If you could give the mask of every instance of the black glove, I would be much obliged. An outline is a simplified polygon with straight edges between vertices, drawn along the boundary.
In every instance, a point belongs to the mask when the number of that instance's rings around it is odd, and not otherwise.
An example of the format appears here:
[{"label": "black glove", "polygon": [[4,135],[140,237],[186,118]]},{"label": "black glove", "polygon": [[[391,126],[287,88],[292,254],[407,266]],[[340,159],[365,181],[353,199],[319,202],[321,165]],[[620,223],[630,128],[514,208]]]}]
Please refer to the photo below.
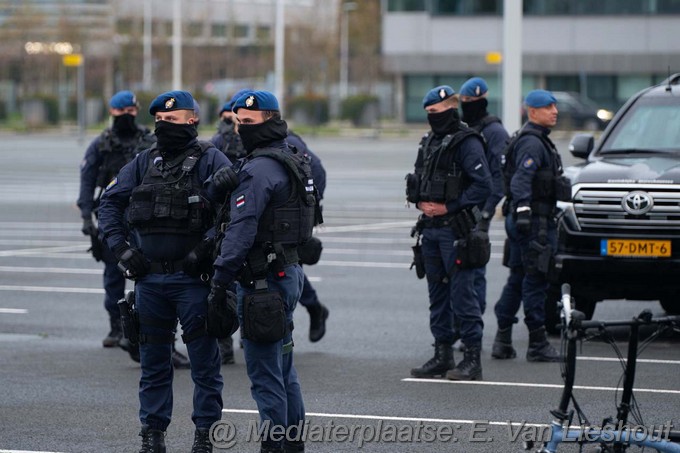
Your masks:
[{"label": "black glove", "polygon": [[529,234],[531,230],[531,210],[526,210],[516,212],[516,216],[515,223],[517,231],[522,234]]},{"label": "black glove", "polygon": [[226,194],[227,193],[233,191],[239,184],[239,180],[238,176],[231,167],[225,166],[220,169],[213,174],[212,180],[217,190]]},{"label": "black glove", "polygon": [[491,216],[488,212],[484,211],[481,214],[481,219],[478,221],[476,229],[479,231],[486,232],[488,233],[490,226]]},{"label": "black glove", "polygon": [[215,247],[215,242],[214,238],[206,238],[199,243],[183,260],[183,271],[188,275],[194,277],[198,277],[204,274],[212,275],[213,270],[212,266],[213,262],[213,254]]},{"label": "black glove", "polygon": [[128,246],[127,243],[118,247],[114,251],[115,255],[119,262],[118,267],[125,272],[126,277],[137,278],[145,275],[149,269],[149,264],[141,252]]},{"label": "black glove", "polygon": [[91,217],[88,217],[83,219],[83,225],[81,229],[81,231],[84,235],[89,236],[96,236],[97,234],[97,229],[95,226]]},{"label": "black glove", "polygon": [[207,302],[208,306],[206,320],[206,326],[208,334],[217,338],[226,338],[231,336],[239,327],[236,302],[236,295],[227,288],[229,287],[214,280],[211,283],[211,290],[208,296]]}]

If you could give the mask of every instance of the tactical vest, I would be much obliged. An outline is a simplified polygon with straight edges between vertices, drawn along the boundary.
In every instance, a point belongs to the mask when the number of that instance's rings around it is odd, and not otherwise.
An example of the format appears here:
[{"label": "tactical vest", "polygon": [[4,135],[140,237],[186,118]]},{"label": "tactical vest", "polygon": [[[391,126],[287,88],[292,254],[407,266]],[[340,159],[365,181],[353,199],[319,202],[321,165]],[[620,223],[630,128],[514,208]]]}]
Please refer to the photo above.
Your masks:
[{"label": "tactical vest", "polygon": [[201,142],[168,162],[164,162],[158,149],[154,146],[149,154],[147,170],[140,185],[134,188],[131,194],[128,215],[130,226],[143,234],[159,233],[181,235],[191,235],[202,234],[213,225],[212,212],[210,202],[201,195],[202,183],[194,169],[204,151],[213,146],[207,142]]},{"label": "tactical vest", "polygon": [[475,126],[468,126],[472,129],[481,134],[483,134],[482,132],[489,124],[496,123],[501,123],[501,120],[497,116],[489,115],[485,115]]},{"label": "tactical vest", "polygon": [[222,121],[218,132],[220,133],[224,142],[223,146],[221,150],[232,162],[235,162],[236,160],[246,156],[247,152],[244,147],[240,138],[236,132],[233,126],[229,126]]},{"label": "tactical vest", "polygon": [[470,128],[463,128],[455,133],[446,135],[438,146],[432,148],[431,143],[435,136],[431,131],[421,141],[419,148],[419,155],[422,155],[422,166],[416,167],[415,172],[415,181],[407,183],[414,185],[417,191],[417,201],[424,201],[445,202],[457,199],[463,191],[469,184],[469,178],[464,173],[460,165],[455,159],[455,155],[461,142],[468,137],[473,136],[478,137],[483,144],[482,136]]},{"label": "tactical vest", "polygon": [[264,148],[255,150],[247,158],[266,157],[276,160],[282,164],[287,171],[292,186],[290,195],[283,206],[275,207],[268,205],[265,209],[258,223],[258,227],[254,243],[264,243],[279,244],[285,246],[296,246],[309,240],[312,236],[313,227],[322,221],[318,217],[318,201],[311,171],[309,156],[304,155],[293,148],[284,149]]},{"label": "tactical vest", "polygon": [[138,130],[135,135],[128,140],[122,141],[120,137],[109,128],[103,131],[99,139],[98,150],[102,157],[102,162],[98,169],[96,183],[97,187],[105,188],[116,176],[122,167],[128,163],[142,151],[151,147],[155,142],[155,138],[149,130],[138,126]]},{"label": "tactical vest", "polygon": [[541,215],[550,215],[557,201],[569,201],[571,197],[571,184],[568,178],[562,176],[563,172],[561,157],[554,145],[545,135],[538,131],[527,128],[523,128],[514,134],[504,151],[505,159],[503,169],[505,196],[512,201],[510,183],[516,171],[516,144],[520,137],[527,135],[533,135],[539,139],[550,155],[550,164],[537,170],[532,183],[532,211]]}]

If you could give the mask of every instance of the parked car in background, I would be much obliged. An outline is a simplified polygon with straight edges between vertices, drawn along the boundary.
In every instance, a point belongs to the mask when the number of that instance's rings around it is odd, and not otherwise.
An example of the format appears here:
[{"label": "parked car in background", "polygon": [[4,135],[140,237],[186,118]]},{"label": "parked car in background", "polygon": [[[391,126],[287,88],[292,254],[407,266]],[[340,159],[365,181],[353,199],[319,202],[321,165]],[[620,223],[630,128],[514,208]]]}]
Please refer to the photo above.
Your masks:
[{"label": "parked car in background", "polygon": [[[559,274],[559,283],[570,282],[577,307],[590,319],[598,301],[610,299],[658,300],[667,313],[680,315],[680,74],[675,74],[661,84],[646,89],[633,96],[618,112],[596,143],[591,134],[577,134],[568,147],[574,156],[586,160],[580,164],[565,169],[565,174],[572,180],[572,202],[558,204],[558,249],[556,255],[556,269]],[[551,294],[546,312],[548,329],[557,323],[556,296]],[[557,102],[561,117],[563,106]]]},{"label": "parked car in background", "polygon": [[[599,131],[605,129],[614,116],[614,112],[610,110],[598,107],[596,103],[589,99],[581,97],[578,93],[558,91],[552,91],[557,101],[557,106],[559,113],[556,129],[582,130],[591,131]],[[526,112],[523,111],[523,122],[526,122]]]}]

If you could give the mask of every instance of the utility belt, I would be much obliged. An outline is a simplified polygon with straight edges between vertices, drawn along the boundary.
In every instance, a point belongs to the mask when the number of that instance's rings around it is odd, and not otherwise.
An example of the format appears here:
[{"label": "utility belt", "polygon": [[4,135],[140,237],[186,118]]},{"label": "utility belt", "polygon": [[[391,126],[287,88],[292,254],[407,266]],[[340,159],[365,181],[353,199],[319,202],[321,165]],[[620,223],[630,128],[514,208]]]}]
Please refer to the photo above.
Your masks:
[{"label": "utility belt", "polygon": [[465,236],[474,229],[476,225],[481,218],[481,212],[477,206],[470,208],[466,208],[454,214],[447,214],[443,216],[432,217],[420,216],[416,224],[415,229],[420,234],[424,228],[441,228],[448,227],[452,228],[457,237],[461,237]]},{"label": "utility belt", "polygon": [[149,267],[149,274],[171,274],[183,271],[184,264],[184,260],[164,260],[160,261],[151,261]]}]

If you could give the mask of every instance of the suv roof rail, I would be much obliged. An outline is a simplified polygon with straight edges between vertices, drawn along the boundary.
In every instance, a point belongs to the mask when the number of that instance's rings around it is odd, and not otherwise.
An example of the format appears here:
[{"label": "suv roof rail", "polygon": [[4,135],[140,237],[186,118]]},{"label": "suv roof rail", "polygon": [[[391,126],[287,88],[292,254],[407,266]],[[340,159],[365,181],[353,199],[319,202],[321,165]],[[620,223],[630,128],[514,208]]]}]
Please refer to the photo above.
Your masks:
[{"label": "suv roof rail", "polygon": [[661,85],[675,85],[680,84],[680,73],[676,73],[672,75],[671,75],[660,84]]}]

